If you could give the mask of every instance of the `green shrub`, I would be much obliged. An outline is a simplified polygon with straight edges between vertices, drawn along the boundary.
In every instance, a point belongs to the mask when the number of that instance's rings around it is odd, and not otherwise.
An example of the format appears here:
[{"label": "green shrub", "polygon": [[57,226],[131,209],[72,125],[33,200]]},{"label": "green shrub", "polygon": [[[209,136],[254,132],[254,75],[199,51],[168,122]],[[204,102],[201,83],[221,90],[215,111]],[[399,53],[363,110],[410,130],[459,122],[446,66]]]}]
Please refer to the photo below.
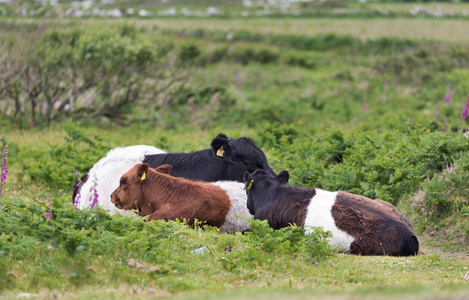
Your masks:
[{"label": "green shrub", "polygon": [[293,66],[297,66],[308,69],[314,69],[317,65],[317,58],[315,54],[307,52],[303,53],[304,52],[300,53],[294,52],[286,56],[286,63],[289,65]]},{"label": "green shrub", "polygon": [[23,169],[23,179],[26,174],[30,181],[34,182],[38,181],[49,186],[49,187],[69,190],[77,180],[77,177],[72,170],[72,168],[77,170],[83,174],[87,172],[100,158],[104,156],[109,149],[103,145],[102,137],[96,136],[87,136],[82,129],[70,122],[62,126],[66,133],[63,144],[49,145],[49,150],[37,149],[22,149],[12,157],[12,162]]},{"label": "green shrub", "polygon": [[197,45],[193,44],[185,44],[180,51],[180,55],[179,53],[180,58],[183,62],[192,61],[196,59],[201,53],[201,51]]},{"label": "green shrub", "polygon": [[237,46],[229,53],[229,57],[234,61],[243,64],[247,64],[253,62],[257,62],[263,64],[267,64],[276,62],[280,56],[275,52],[266,48],[262,48],[258,49],[250,46]]},{"label": "green shrub", "polygon": [[374,68],[381,73],[388,72],[399,78],[402,82],[411,80],[417,83],[424,82],[433,79],[435,74],[444,72],[448,72],[456,68],[469,68],[469,52],[465,49],[457,47],[446,47],[434,45],[424,46],[422,46],[406,53],[397,53],[377,61]]},{"label": "green shrub", "polygon": [[424,201],[416,206],[416,213],[434,220],[443,218],[451,214],[455,214],[459,212],[465,214],[469,205],[469,192],[466,187],[467,183],[469,180],[469,159],[466,155],[462,155],[460,159],[452,165],[449,166],[440,173],[435,175],[432,179],[424,182],[422,186],[422,190],[425,194]]},{"label": "green shrub", "polygon": [[378,198],[396,204],[403,197],[412,193],[418,189],[424,181],[445,169],[447,165],[456,162],[465,153],[469,150],[469,140],[463,137],[453,137],[437,132],[429,132],[412,127],[406,131],[396,131],[356,133],[346,135],[339,131],[331,131],[309,138],[298,138],[293,140],[286,135],[279,138],[274,136],[268,131],[262,134],[262,142],[276,147],[270,153],[280,165],[277,169],[290,171],[292,183],[322,188],[329,190],[342,190],[372,198]]},{"label": "green shrub", "polygon": [[[116,26],[94,29],[77,27],[48,29],[33,39],[21,39],[22,33],[17,33],[21,46],[18,50],[14,43],[5,48],[6,58],[0,61],[0,66],[14,66],[9,73],[2,77],[2,96],[8,105],[2,106],[2,112],[14,122],[18,123],[27,120],[31,126],[46,125],[53,121],[62,120],[64,116],[74,116],[80,119],[103,117],[123,124],[135,109],[145,107],[139,112],[152,116],[158,113],[155,108],[169,109],[153,103],[165,104],[164,98],[183,85],[187,84],[187,77],[200,54],[200,48],[195,43],[183,43],[176,47],[164,37],[153,35],[137,29],[134,25],[125,24]],[[20,98],[28,99],[21,102]]]}]

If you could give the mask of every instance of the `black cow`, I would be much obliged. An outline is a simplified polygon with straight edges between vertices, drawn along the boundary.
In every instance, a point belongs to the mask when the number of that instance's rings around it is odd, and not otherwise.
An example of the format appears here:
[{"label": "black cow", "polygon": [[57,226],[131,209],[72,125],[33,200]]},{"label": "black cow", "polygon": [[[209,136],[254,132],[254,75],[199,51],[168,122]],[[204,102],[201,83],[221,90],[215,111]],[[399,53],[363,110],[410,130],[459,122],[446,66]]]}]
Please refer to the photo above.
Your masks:
[{"label": "black cow", "polygon": [[222,180],[243,182],[243,175],[246,170],[252,172],[257,169],[265,169],[269,174],[276,175],[270,167],[264,154],[254,143],[251,139],[244,137],[236,139],[229,139],[225,134],[220,134],[211,141],[211,148],[189,153],[170,153],[150,155],[145,155],[143,162],[149,164],[151,168],[155,168],[164,164],[172,164],[171,176],[182,177],[189,179],[208,181],[222,181]]}]

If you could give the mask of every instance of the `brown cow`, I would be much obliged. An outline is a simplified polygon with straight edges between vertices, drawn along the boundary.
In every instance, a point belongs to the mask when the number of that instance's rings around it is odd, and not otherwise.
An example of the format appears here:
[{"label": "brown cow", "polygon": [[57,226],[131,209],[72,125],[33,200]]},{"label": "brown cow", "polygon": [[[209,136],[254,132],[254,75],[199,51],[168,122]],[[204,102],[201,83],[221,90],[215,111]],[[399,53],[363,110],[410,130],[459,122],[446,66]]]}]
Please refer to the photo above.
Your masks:
[{"label": "brown cow", "polygon": [[139,216],[150,216],[148,220],[166,220],[185,219],[189,225],[193,225],[196,220],[208,225],[219,227],[226,232],[242,231],[248,228],[247,222],[233,216],[235,214],[251,218],[246,206],[246,194],[243,190],[244,184],[236,182],[219,182],[215,183],[190,180],[169,175],[172,166],[167,164],[161,166],[155,169],[149,168],[149,164],[137,164],[128,171],[121,177],[119,187],[111,194],[111,201],[117,208],[127,210],[137,210]]}]

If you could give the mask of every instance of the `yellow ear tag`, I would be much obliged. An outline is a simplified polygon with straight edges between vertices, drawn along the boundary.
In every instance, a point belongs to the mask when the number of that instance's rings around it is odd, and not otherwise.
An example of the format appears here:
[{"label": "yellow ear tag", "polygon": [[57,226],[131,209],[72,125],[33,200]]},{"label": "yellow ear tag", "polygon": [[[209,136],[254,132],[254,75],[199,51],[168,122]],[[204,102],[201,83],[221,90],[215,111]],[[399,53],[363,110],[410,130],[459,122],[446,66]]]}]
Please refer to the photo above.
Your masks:
[{"label": "yellow ear tag", "polygon": [[144,181],[146,178],[146,172],[143,172],[142,176],[141,177],[141,181]]},{"label": "yellow ear tag", "polygon": [[252,180],[248,183],[247,181],[245,184],[245,188],[248,190],[252,189],[253,180]]},{"label": "yellow ear tag", "polygon": [[221,148],[217,151],[216,155],[220,157],[223,157],[224,155],[224,149],[222,145]]}]

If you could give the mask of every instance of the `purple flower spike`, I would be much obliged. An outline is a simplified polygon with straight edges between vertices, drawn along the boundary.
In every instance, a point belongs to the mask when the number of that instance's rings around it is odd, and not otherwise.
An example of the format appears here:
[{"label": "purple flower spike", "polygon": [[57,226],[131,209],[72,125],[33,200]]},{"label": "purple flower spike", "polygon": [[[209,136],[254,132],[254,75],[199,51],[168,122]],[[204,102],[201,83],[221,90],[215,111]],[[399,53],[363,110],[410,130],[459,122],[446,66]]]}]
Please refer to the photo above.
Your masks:
[{"label": "purple flower spike", "polygon": [[450,103],[453,96],[457,90],[456,89],[452,90],[451,88],[451,84],[449,83],[447,84],[446,93],[444,99],[447,104],[449,104]]},{"label": "purple flower spike", "polygon": [[241,77],[240,73],[237,73],[236,79],[236,83],[239,84],[241,83]]},{"label": "purple flower spike", "polygon": [[75,203],[75,210],[77,210],[79,201],[81,199],[81,195],[80,191],[81,181],[76,184],[77,193],[76,195],[74,205]]},{"label": "purple flower spike", "polygon": [[463,119],[467,119],[466,118],[468,114],[469,108],[469,94],[466,101],[465,109],[464,107],[464,109],[462,113],[461,112],[461,116]]},{"label": "purple flower spike", "polygon": [[89,201],[92,202],[90,209],[93,209],[94,207],[98,202],[98,194],[96,188],[96,183],[91,187],[90,192],[92,192],[92,194],[90,196]]},{"label": "purple flower spike", "polygon": [[42,215],[46,218],[49,219],[53,218],[52,217],[52,213],[53,209],[52,207],[52,203],[51,201],[47,203],[47,206],[51,207],[49,208],[49,212],[48,212]]},{"label": "purple flower spike", "polygon": [[78,208],[78,204],[80,199],[81,199],[81,194],[78,192],[75,199],[75,209]]},{"label": "purple flower spike", "polygon": [[386,81],[384,84],[384,89],[388,89],[389,87],[389,83]]},{"label": "purple flower spike", "polygon": [[362,107],[362,111],[365,112],[367,111],[367,103],[368,105],[367,101],[363,101]]},{"label": "purple flower spike", "polygon": [[9,143],[7,143],[4,147],[3,151],[2,160],[3,164],[1,166],[1,184],[5,183],[7,178],[8,173],[7,162],[8,151]]}]

